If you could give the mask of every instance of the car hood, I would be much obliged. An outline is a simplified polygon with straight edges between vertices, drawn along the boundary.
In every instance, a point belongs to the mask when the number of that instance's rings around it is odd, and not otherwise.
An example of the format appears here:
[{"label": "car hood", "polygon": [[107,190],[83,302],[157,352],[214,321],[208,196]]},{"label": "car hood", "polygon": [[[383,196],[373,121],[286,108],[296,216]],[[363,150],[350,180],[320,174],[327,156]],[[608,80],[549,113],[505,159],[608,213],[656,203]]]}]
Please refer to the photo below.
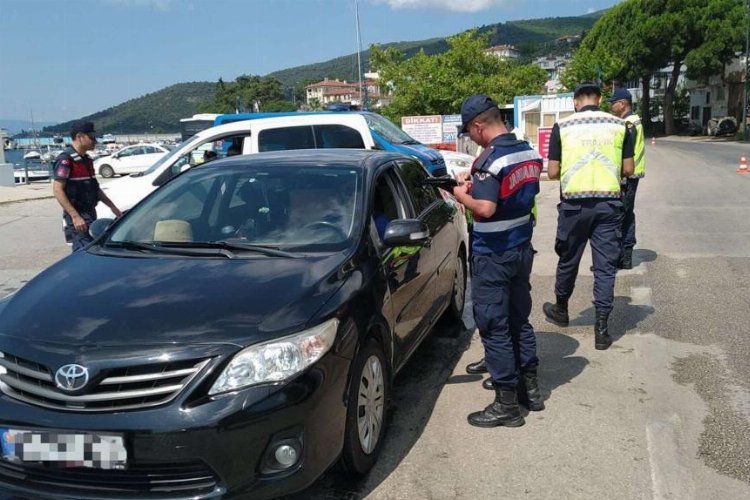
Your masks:
[{"label": "car hood", "polygon": [[207,258],[148,258],[103,256],[80,251],[50,267],[13,295],[0,302],[0,335],[31,341],[55,342],[80,345],[120,345],[222,343],[247,345],[302,330],[342,283],[339,271],[345,259],[343,254],[292,259],[261,256],[234,260]]}]

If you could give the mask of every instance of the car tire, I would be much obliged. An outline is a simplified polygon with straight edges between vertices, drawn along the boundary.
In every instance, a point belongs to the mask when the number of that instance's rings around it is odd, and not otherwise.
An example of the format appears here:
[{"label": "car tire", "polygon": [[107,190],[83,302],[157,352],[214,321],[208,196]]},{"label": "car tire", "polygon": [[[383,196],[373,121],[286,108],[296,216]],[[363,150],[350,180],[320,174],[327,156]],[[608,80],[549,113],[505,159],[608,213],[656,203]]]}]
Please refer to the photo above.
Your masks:
[{"label": "car tire", "polygon": [[462,321],[463,313],[465,302],[467,278],[467,269],[465,253],[462,247],[459,251],[456,267],[457,271],[454,277],[453,285],[451,291],[450,303],[446,312],[447,316],[456,321]]},{"label": "car tire", "polygon": [[104,178],[110,178],[114,176],[115,174],[114,170],[109,164],[105,164],[101,166],[99,170],[99,174]]},{"label": "car tire", "polygon": [[390,394],[389,370],[382,347],[375,339],[369,338],[358,354],[353,365],[347,398],[347,408],[344,446],[340,463],[348,473],[358,476],[366,475],[374,465],[380,452],[385,432],[386,405]]}]

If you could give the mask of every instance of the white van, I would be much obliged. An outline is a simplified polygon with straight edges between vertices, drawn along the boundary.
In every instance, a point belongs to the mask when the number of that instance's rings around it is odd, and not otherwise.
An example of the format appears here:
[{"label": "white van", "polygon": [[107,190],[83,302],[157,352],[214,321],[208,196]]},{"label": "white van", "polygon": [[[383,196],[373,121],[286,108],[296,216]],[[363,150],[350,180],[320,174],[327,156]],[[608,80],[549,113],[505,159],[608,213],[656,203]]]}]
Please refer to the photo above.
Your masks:
[{"label": "white van", "polygon": [[[118,179],[102,185],[102,189],[120,210],[127,210],[151,192],[182,171],[200,163],[206,150],[213,150],[220,157],[225,156],[229,148],[236,148],[244,154],[278,150],[331,148],[376,149],[397,150],[410,154],[420,160],[432,175],[444,175],[446,171],[445,162],[439,152],[422,145],[382,116],[372,113],[333,113],[305,114],[264,118],[234,122],[206,129],[179,145],[144,172]],[[99,203],[97,209],[98,218],[114,218],[107,205]]]}]

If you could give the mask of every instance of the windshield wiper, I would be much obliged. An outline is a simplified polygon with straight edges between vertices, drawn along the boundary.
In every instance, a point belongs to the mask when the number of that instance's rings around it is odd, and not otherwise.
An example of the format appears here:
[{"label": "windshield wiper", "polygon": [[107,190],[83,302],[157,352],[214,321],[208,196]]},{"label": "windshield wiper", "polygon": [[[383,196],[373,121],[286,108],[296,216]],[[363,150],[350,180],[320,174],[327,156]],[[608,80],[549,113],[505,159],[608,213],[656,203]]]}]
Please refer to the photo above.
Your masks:
[{"label": "windshield wiper", "polygon": [[[121,248],[129,250],[135,250],[158,253],[163,253],[175,255],[194,256],[220,255],[232,259],[237,256],[227,249],[220,247],[199,246],[191,247],[192,243],[155,243],[132,241],[110,241],[101,246],[105,248]],[[210,252],[205,252],[207,248]]]},{"label": "windshield wiper", "polygon": [[410,140],[403,141],[398,144],[405,145],[417,145],[421,143],[417,141],[412,139],[408,139]]},{"label": "windshield wiper", "polygon": [[216,248],[228,250],[235,250],[255,252],[270,256],[289,258],[299,258],[300,255],[284,251],[274,247],[240,242],[229,242],[221,239],[221,241],[180,243],[179,245],[191,248]]}]

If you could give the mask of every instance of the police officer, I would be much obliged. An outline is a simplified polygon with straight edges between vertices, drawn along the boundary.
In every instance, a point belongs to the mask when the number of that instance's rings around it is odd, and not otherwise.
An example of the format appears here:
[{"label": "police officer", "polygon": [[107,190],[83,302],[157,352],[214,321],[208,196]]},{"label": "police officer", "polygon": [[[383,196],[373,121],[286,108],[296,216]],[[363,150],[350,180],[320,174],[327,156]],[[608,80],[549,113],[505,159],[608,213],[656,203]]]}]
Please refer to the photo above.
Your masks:
[{"label": "police officer", "polygon": [[633,135],[628,131],[632,126],[621,119],[599,110],[601,91],[597,84],[583,83],[575,88],[574,103],[577,112],[555,124],[550,139],[548,173],[549,179],[560,179],[561,202],[558,206],[558,223],[555,250],[559,257],[555,286],[556,304],[545,303],[542,308],[548,320],[562,327],[569,326],[568,301],[574,289],[580,261],[587,242],[591,241],[594,273],[595,349],[606,350],[612,343],[608,330],[608,319],[613,306],[616,267],[620,252],[620,225],[623,206],[620,191],[620,178],[634,174]]},{"label": "police officer", "polygon": [[64,210],[63,216],[65,223],[65,230],[66,240],[72,242],[72,252],[77,251],[93,240],[88,233],[88,227],[96,218],[96,206],[99,200],[106,204],[118,218],[122,213],[109,198],[101,190],[96,179],[92,160],[86,153],[94,148],[96,141],[96,137],[93,123],[89,121],[77,121],[72,124],[70,134],[72,141],[72,147],[68,148],[58,155],[54,166],[53,179],[53,194]]},{"label": "police officer", "polygon": [[634,174],[622,180],[622,197],[624,208],[621,230],[622,234],[622,245],[618,265],[618,269],[632,269],[632,254],[636,239],[636,223],[634,211],[634,205],[639,179],[645,176],[645,139],[643,126],[640,117],[632,112],[632,95],[626,88],[617,88],[608,100],[613,114],[623,119],[632,125],[634,134],[634,159],[635,169]]},{"label": "police officer", "polygon": [[478,94],[465,99],[461,109],[463,132],[468,132],[472,140],[485,149],[474,162],[471,175],[466,174],[454,191],[457,200],[473,211],[475,218],[472,245],[472,295],[475,319],[485,351],[484,366],[491,376],[495,392],[495,400],[482,411],[471,413],[468,417],[469,424],[480,427],[508,426],[515,427],[525,424],[520,409],[517,391],[520,377],[526,382],[526,395],[531,409],[544,409],[537,379],[538,363],[535,334],[528,318],[531,310],[530,277],[533,259],[531,240],[533,227],[531,214],[534,198],[539,191],[539,180],[543,159],[524,141],[520,141],[507,131],[495,102],[486,95]]}]

